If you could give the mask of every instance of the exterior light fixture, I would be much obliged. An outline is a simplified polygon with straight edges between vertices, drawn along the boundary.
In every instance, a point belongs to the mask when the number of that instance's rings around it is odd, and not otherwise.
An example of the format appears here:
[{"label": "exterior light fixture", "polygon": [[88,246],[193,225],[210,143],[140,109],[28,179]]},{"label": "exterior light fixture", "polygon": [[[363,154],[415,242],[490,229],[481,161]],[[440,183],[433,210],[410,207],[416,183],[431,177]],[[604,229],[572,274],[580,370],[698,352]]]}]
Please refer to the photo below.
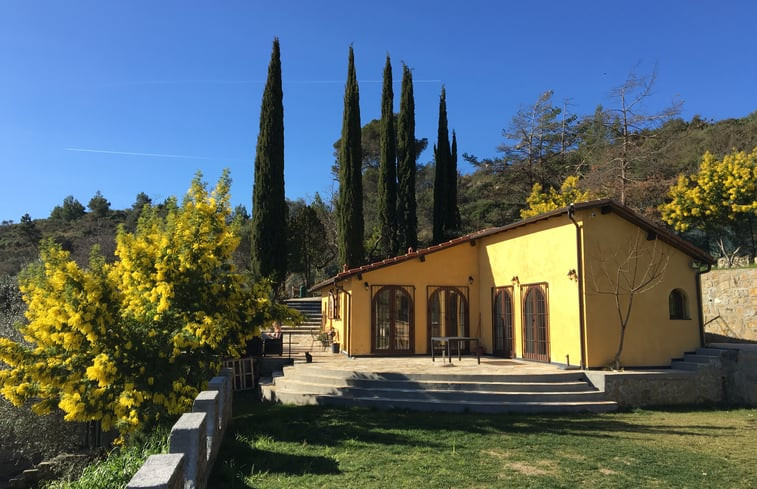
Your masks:
[{"label": "exterior light fixture", "polygon": [[511,282],[515,285],[519,284],[519,277],[516,275],[512,277]]},{"label": "exterior light fixture", "polygon": [[473,284],[474,282],[474,278],[471,276],[468,277],[468,282],[469,284]]},{"label": "exterior light fixture", "polygon": [[369,290],[369,284],[368,282],[364,282],[364,287],[366,291]]},{"label": "exterior light fixture", "polygon": [[574,269],[570,269],[567,274],[567,275],[570,280],[576,280],[577,282],[578,278],[577,271]]}]

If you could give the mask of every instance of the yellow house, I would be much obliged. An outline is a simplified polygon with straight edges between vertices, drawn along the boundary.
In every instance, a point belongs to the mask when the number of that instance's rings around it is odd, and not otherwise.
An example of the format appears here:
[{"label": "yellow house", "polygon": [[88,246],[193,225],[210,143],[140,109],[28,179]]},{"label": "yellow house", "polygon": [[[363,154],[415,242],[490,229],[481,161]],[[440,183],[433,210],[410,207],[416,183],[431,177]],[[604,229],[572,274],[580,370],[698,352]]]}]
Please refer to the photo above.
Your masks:
[{"label": "yellow house", "polygon": [[627,367],[669,366],[671,360],[703,345],[703,333],[699,273],[715,262],[711,256],[614,201],[606,199],[572,205],[502,227],[484,230],[387,260],[347,270],[312,287],[321,294],[325,330],[333,329],[342,351],[351,356],[431,354],[431,337],[474,337],[486,353],[504,357],[525,359],[586,368],[599,368],[611,364],[619,347],[622,324],[626,324],[620,363]]}]

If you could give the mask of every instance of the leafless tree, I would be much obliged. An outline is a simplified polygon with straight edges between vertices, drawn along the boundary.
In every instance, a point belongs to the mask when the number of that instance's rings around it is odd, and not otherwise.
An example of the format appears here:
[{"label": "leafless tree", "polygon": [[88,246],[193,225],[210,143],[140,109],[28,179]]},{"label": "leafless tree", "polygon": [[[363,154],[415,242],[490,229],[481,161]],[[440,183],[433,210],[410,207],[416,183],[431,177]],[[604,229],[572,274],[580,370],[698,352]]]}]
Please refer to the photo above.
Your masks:
[{"label": "leafless tree", "polygon": [[626,247],[608,253],[598,245],[598,263],[590,262],[590,270],[594,294],[611,296],[614,300],[620,332],[618,347],[611,365],[612,369],[620,369],[626,331],[632,314],[635,298],[655,288],[663,280],[669,261],[669,257],[662,248],[657,238],[650,242],[640,229],[629,241]]}]

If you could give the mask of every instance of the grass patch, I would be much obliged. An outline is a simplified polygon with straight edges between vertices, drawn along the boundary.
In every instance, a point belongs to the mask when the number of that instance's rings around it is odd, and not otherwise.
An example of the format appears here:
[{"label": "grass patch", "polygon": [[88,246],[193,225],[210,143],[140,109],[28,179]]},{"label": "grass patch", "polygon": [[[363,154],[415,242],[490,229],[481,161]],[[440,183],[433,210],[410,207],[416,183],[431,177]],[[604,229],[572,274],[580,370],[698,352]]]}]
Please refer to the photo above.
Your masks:
[{"label": "grass patch", "polygon": [[250,398],[239,396],[235,404],[236,415],[226,435],[208,487],[235,489],[261,487],[272,488],[311,487],[374,488],[397,487],[437,488],[500,487],[552,488],[578,486],[600,488],[672,487],[703,488],[719,487],[746,488],[757,487],[757,467],[753,458],[757,448],[757,409],[685,411],[641,411],[596,415],[510,415],[436,414],[287,406],[254,403]]},{"label": "grass patch", "polygon": [[78,480],[74,481],[60,480],[47,483],[44,489],[115,489],[124,488],[149,456],[158,453],[167,453],[169,430],[165,428],[160,428],[142,437],[137,437],[127,446],[112,450],[106,458],[85,468]]}]

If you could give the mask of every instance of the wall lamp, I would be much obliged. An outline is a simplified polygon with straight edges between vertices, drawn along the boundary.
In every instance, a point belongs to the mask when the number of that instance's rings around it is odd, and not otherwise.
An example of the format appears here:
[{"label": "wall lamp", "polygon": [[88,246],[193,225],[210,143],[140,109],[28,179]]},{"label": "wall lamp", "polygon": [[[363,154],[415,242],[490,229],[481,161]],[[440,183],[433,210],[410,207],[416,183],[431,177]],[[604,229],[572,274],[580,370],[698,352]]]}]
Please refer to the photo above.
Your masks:
[{"label": "wall lamp", "polygon": [[366,282],[363,283],[365,284],[363,284],[366,291],[369,290],[369,284],[366,280]]},{"label": "wall lamp", "polygon": [[468,282],[469,284],[473,284],[474,282],[474,278],[471,276],[468,277]]},{"label": "wall lamp", "polygon": [[519,284],[519,277],[516,275],[512,277],[511,282],[515,285]]},{"label": "wall lamp", "polygon": [[574,269],[570,269],[567,274],[567,275],[570,280],[576,280],[577,282],[578,278],[577,271]]}]

